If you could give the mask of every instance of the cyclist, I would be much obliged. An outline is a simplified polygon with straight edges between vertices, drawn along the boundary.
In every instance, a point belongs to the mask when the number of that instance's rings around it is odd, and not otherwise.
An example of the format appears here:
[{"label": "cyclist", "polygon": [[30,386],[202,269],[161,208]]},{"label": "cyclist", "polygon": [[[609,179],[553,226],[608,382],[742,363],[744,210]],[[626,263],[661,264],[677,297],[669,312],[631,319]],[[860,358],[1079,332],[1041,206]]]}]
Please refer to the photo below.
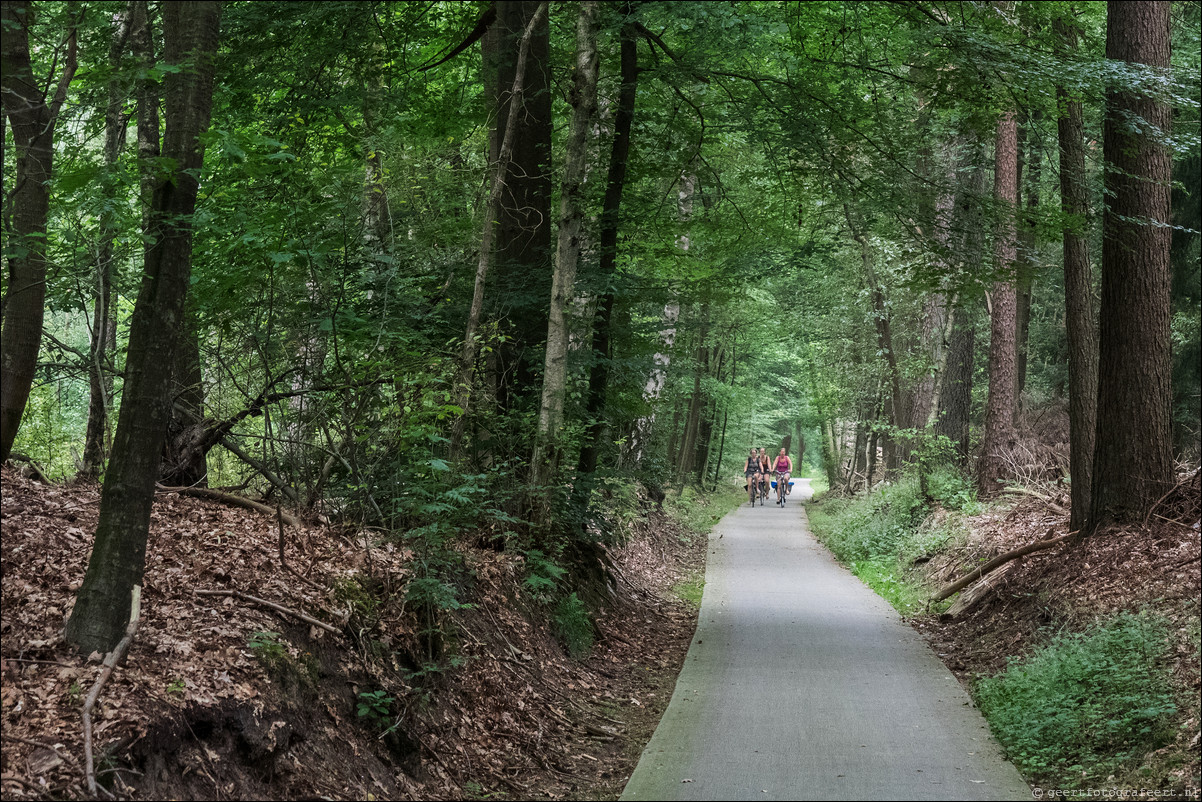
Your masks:
[{"label": "cyclist", "polygon": [[778,505],[783,504],[783,497],[789,493],[789,480],[793,467],[792,459],[788,456],[785,448],[781,448],[773,466],[777,475],[778,491]]},{"label": "cyclist", "polygon": [[758,448],[758,455],[761,466],[761,495],[766,498],[768,494],[769,477],[772,470],[771,461],[763,447]]},{"label": "cyclist", "polygon": [[761,477],[763,466],[759,455],[754,447],[752,447],[744,466],[744,474],[747,481],[747,485],[752,506],[753,507],[761,486]]}]

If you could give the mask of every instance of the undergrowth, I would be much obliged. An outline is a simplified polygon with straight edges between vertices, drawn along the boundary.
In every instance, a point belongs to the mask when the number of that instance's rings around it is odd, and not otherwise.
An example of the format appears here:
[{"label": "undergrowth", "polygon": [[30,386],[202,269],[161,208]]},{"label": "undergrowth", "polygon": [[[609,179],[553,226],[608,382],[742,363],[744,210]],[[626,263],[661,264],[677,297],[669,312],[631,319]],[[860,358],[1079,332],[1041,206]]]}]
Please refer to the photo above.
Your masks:
[{"label": "undergrowth", "polygon": [[[927,488],[931,499],[924,498],[918,477],[908,476],[893,484],[886,484],[867,496],[850,499],[824,499],[821,504],[810,506],[809,515],[814,535],[859,578],[903,614],[914,613],[924,604],[930,592],[910,569],[967,535],[964,515],[974,513],[980,508],[971,484],[952,469],[939,468],[928,477]],[[934,502],[952,513],[939,519],[929,518]]]},{"label": "undergrowth", "polygon": [[686,486],[679,494],[671,490],[666,491],[664,509],[672,519],[690,531],[700,534],[708,533],[724,516],[736,508],[747,499],[746,492],[732,484],[720,483],[714,492],[702,492],[691,486]]},{"label": "undergrowth", "polygon": [[1084,633],[1060,635],[1028,659],[1013,661],[1005,672],[977,683],[978,705],[1013,762],[1024,772],[1063,788],[1090,786],[1136,766],[1145,755],[1172,740],[1171,718],[1177,709],[1164,662],[1168,649],[1165,624],[1154,616],[1123,613]]}]

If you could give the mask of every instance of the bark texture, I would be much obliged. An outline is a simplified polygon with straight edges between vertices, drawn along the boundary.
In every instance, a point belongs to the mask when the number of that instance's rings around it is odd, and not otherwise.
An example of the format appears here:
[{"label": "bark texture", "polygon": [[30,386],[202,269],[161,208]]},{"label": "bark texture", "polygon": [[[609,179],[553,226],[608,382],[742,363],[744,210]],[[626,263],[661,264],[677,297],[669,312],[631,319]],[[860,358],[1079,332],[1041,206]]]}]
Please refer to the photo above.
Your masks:
[{"label": "bark texture", "polygon": [[142,583],[150,513],[170,409],[170,384],[174,351],[182,324],[191,268],[192,221],[204,151],[198,137],[207,129],[212,102],[214,72],[213,59],[217,45],[220,9],[218,2],[177,2],[164,5],[165,60],[185,67],[164,79],[167,122],[164,153],[177,167],[156,186],[151,213],[152,244],[147,251],[144,277],[131,322],[125,385],[111,461],[102,491],[98,526],[88,568],[67,626],[66,637],[85,653],[110,651],[120,639],[125,625],[132,587]]},{"label": "bark texture", "polygon": [[995,236],[994,251],[994,270],[999,279],[994,283],[991,295],[991,313],[989,363],[989,385],[983,447],[978,466],[978,485],[982,496],[990,497],[1000,489],[999,483],[1011,476],[1008,460],[1015,438],[1014,420],[1017,407],[1016,290],[1013,272],[1017,249],[1014,214],[1017,192],[1017,127],[1014,111],[1009,111],[998,121],[996,135],[994,195],[1001,215]]},{"label": "bark texture", "polygon": [[[467,321],[458,377],[457,403],[462,411],[452,428],[450,451],[453,456],[461,456],[463,439],[472,396],[472,381],[478,346],[476,339],[484,304],[486,282],[490,271],[499,222],[504,212],[507,178],[513,156],[519,115],[507,115],[500,148],[490,167],[490,193],[487,203],[476,270],[472,300]],[[518,52],[510,95],[510,102],[521,108],[529,51],[537,30],[546,20],[547,6],[545,2],[540,4],[527,24],[518,45]]]},{"label": "bark texture", "polygon": [[[592,355],[586,411],[588,423],[578,460],[577,473],[587,477],[595,472],[598,461],[598,450],[605,431],[604,412],[609,378],[611,327],[616,293],[614,283],[616,268],[620,208],[625,182],[637,88],[638,66],[635,28],[630,22],[625,22],[620,31],[621,81],[605,193],[600,221],[598,273],[602,288],[593,326]],[[626,3],[623,10],[629,18],[631,7]]]},{"label": "bark texture", "polygon": [[[1142,520],[1174,481],[1171,447],[1170,268],[1171,226],[1170,206],[1171,156],[1165,141],[1171,122],[1169,104],[1123,87],[1108,90],[1104,128],[1105,188],[1109,203],[1104,213],[1096,445],[1089,529],[1106,523]],[[1107,57],[1164,71],[1170,67],[1170,2],[1113,2],[1107,4]]]},{"label": "bark texture", "polygon": [[[1068,222],[1063,233],[1063,268],[1065,288],[1066,324],[1069,355],[1070,477],[1070,529],[1079,530],[1085,525],[1090,507],[1096,420],[1098,353],[1097,328],[1093,295],[1093,282],[1087,233],[1089,212],[1088,189],[1086,181],[1083,112],[1081,101],[1072,97],[1064,86],[1057,87],[1058,104],[1063,110],[1058,122],[1061,204]],[[1075,49],[1077,33],[1072,21],[1063,17],[1054,21],[1055,31],[1065,51]]]},{"label": "bark texture", "polygon": [[535,456],[533,461],[532,482],[536,487],[547,484],[556,471],[559,463],[559,442],[567,386],[568,312],[583,244],[583,224],[585,213],[584,185],[588,167],[588,136],[596,110],[596,94],[599,63],[597,45],[597,2],[585,0],[578,5],[576,60],[571,98],[573,111],[565,157],[563,183],[561,189],[555,266],[552,284],[542,396]]},{"label": "bark texture", "polygon": [[[484,86],[495,121],[490,133],[490,159],[496,164],[503,148],[504,134],[512,118],[516,126],[505,171],[502,195],[496,219],[488,292],[489,316],[512,326],[510,339],[498,347],[492,379],[499,406],[509,409],[518,394],[533,390],[536,364],[531,350],[546,341],[552,270],[552,187],[551,158],[552,124],[548,17],[537,0],[496,0],[496,21],[488,28],[482,40]],[[515,91],[514,81],[525,40],[520,91]]]},{"label": "bark texture", "polygon": [[33,3],[7,0],[0,5],[3,34],[0,50],[0,100],[11,128],[16,154],[16,180],[5,203],[11,216],[10,243],[15,247],[8,260],[8,280],[0,326],[0,463],[9,457],[32,386],[43,329],[47,264],[46,241],[49,195],[53,164],[55,126],[77,66],[76,30],[73,24],[60,48],[63,65],[53,96],[48,99],[42,80],[33,74],[29,36],[34,14]]}]

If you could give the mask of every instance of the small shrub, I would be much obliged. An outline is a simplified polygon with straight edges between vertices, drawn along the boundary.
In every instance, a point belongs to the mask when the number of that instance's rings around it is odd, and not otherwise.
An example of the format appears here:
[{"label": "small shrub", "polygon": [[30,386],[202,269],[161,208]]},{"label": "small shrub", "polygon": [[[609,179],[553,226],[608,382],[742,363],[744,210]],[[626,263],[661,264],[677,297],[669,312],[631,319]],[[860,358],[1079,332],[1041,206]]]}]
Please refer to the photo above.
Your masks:
[{"label": "small shrub", "polygon": [[980,681],[977,688],[979,706],[1011,759],[1025,773],[1055,781],[1065,788],[1104,779],[1171,740],[1170,719],[1176,708],[1165,669],[1158,664],[1167,653],[1166,631],[1162,623],[1146,616],[1123,614],[1083,634],[1060,636],[1030,658],[1013,662],[1003,674]]},{"label": "small shrub", "polygon": [[390,717],[392,704],[396,700],[382,689],[370,692],[362,692],[358,694],[357,714],[359,718],[376,724],[381,727]]},{"label": "small shrub", "polygon": [[555,609],[553,617],[557,633],[564,643],[570,655],[574,658],[585,657],[592,648],[594,638],[593,626],[586,607],[575,592],[561,600]]},{"label": "small shrub", "polygon": [[976,514],[980,509],[975,486],[972,481],[955,468],[948,466],[940,466],[932,471],[927,479],[927,489],[931,497],[946,509],[962,511],[968,514]]},{"label": "small shrub", "polygon": [[560,581],[568,573],[540,550],[531,548],[526,554],[526,562],[528,573],[522,585],[531,593],[535,600],[544,603],[549,601]]}]

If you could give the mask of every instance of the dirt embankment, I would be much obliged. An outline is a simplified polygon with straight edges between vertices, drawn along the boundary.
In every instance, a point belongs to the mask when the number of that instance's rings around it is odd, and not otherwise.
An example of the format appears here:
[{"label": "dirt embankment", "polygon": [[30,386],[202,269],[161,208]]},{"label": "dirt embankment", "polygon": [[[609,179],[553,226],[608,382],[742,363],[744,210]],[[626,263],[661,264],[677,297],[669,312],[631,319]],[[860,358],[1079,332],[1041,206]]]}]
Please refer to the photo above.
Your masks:
[{"label": "dirt embankment", "polygon": [[[1086,631],[1093,623],[1121,612],[1150,611],[1169,623],[1170,657],[1180,712],[1175,740],[1157,754],[1145,756],[1143,766],[1178,789],[1196,782],[1202,763],[1199,745],[1199,698],[1202,675],[1196,633],[1200,602],[1199,483],[1196,471],[1165,499],[1144,525],[1111,529],[1080,540],[1069,538],[1063,544],[1017,559],[979,581],[988,587],[968,610],[954,616],[929,614],[916,616],[910,621],[961,680],[970,685],[978,676],[993,675],[1005,669],[1010,659],[1028,656],[1057,633]],[[940,588],[997,556],[1025,545],[1069,534],[1066,496],[1046,498],[1023,497],[970,520],[971,531],[964,542],[914,569],[929,587]],[[1162,770],[1155,765],[1162,757],[1171,757],[1175,767]]]},{"label": "dirt embankment", "polygon": [[[280,531],[272,517],[164,493],[156,501],[149,542],[141,625],[127,658],[104,687],[94,718],[100,796],[122,798],[430,798],[501,797],[604,798],[618,795],[667,702],[694,628],[696,611],[670,593],[671,586],[702,565],[705,539],[690,536],[654,509],[632,525],[629,545],[609,552],[617,585],[593,624],[596,644],[587,660],[571,660],[548,624],[550,612],[521,585],[529,572],[522,555],[463,544],[456,588],[464,606],[433,621],[404,599],[414,573],[414,556],[399,544],[364,548],[362,534],[315,528],[285,530],[284,551],[291,571],[280,565]],[[4,798],[85,798],[80,705],[100,672],[99,662],[74,653],[62,640],[63,625],[84,572],[99,507],[97,486],[44,486],[5,469],[3,475],[3,599],[2,773]],[[337,635],[247,600],[247,594],[333,624]],[[244,597],[198,595],[203,590],[239,591]]]}]

